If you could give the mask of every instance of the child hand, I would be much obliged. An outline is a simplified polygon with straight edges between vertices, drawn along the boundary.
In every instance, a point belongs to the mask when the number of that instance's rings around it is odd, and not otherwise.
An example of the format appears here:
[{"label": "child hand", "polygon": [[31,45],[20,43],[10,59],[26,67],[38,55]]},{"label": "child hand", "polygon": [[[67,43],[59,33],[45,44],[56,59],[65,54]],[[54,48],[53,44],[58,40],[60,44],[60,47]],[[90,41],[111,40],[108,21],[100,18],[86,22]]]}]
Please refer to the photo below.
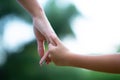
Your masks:
[{"label": "child hand", "polygon": [[[46,56],[48,53],[50,58],[56,65],[63,66],[68,65],[68,61],[69,63],[68,59],[70,54],[68,53],[70,53],[69,49],[67,49],[57,37],[53,37],[52,35],[52,40],[55,41],[53,42],[57,44],[55,45],[54,45],[50,43],[49,45],[49,49],[47,54],[43,56]],[[40,62],[41,64],[43,59],[44,61],[44,57],[43,57]]]}]

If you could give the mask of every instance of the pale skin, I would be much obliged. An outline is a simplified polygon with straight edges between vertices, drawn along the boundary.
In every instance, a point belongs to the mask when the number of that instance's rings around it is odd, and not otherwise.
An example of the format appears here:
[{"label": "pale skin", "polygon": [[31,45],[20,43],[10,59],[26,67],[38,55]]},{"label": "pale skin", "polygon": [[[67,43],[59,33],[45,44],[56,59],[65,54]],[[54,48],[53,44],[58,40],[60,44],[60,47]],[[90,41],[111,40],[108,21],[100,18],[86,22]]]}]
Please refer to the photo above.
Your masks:
[{"label": "pale skin", "polygon": [[56,46],[55,46],[51,44],[49,44],[49,51],[48,51],[50,55],[51,60],[57,65],[60,66],[69,66],[83,68],[92,70],[97,71],[111,73],[118,73],[119,75],[120,71],[120,54],[112,54],[104,55],[94,56],[75,54],[77,53],[72,52],[63,45],[65,44],[61,44],[63,43],[56,37],[53,37],[53,39],[56,44]]},{"label": "pale skin", "polygon": [[44,42],[47,41],[49,45],[49,43],[50,43],[54,45],[55,45],[51,38],[51,36],[56,36],[57,38],[57,36],[51,26],[48,20],[42,7],[42,6],[39,5],[37,1],[38,0],[17,0],[25,9],[26,10],[29,12],[32,17],[33,21],[34,29],[35,34],[38,46],[38,51],[40,55],[40,56],[42,59],[40,62],[41,65],[45,59],[48,64],[50,61],[51,61],[48,56],[49,54],[48,53],[44,55],[45,51],[44,53]]}]

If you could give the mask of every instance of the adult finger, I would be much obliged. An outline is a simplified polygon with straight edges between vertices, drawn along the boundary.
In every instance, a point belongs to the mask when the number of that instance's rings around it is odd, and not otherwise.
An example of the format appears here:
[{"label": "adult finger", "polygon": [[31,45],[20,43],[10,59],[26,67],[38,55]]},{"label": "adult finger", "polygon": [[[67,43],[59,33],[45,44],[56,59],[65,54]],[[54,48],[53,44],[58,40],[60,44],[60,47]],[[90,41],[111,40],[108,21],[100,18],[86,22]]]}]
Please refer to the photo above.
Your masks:
[{"label": "adult finger", "polygon": [[40,57],[42,58],[44,55],[44,41],[37,41],[38,47],[38,52]]},{"label": "adult finger", "polygon": [[34,32],[36,37],[37,43],[38,52],[40,57],[43,57],[44,53],[44,36],[39,32],[35,26],[34,27]]},{"label": "adult finger", "polygon": [[47,51],[45,55],[44,53],[44,55],[41,59],[40,61],[40,65],[43,65],[41,64],[45,61],[49,54],[49,51]]}]

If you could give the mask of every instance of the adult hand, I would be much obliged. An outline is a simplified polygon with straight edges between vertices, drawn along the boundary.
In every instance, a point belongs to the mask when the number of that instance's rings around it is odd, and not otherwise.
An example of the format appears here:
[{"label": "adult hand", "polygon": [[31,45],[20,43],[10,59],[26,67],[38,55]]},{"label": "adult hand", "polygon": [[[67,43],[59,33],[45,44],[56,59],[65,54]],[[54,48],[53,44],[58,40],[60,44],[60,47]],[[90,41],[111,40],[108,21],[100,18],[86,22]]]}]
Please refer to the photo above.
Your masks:
[{"label": "adult hand", "polygon": [[35,26],[34,27],[34,32],[36,37],[37,43],[38,48],[37,46],[39,54],[41,58],[43,57],[44,53],[44,45],[45,37],[37,30]]},{"label": "adult hand", "polygon": [[[37,43],[37,47],[39,55],[41,58],[44,56],[45,51],[44,47],[44,43],[46,40],[46,38],[39,32],[35,26],[34,27],[34,32],[36,37]],[[46,58],[47,59],[43,59],[47,62],[47,64],[51,61],[49,57],[48,56],[44,58]],[[40,62],[40,64],[41,64],[41,63]]]},{"label": "adult hand", "polygon": [[[55,43],[51,40],[51,36],[53,35],[56,36],[56,35],[49,22],[41,5],[38,5],[40,4],[36,1],[38,0],[18,0],[19,3],[31,14],[33,21],[34,26],[35,28],[34,29],[38,45],[38,50],[40,54],[41,57],[43,57],[44,53],[44,45],[43,45],[45,40],[49,43],[53,44]],[[43,59],[45,60],[47,56]]]},{"label": "adult hand", "polygon": [[40,65],[41,64],[42,64],[44,60],[47,64],[50,63],[51,60],[50,59],[48,56],[49,55],[47,51],[45,53],[44,48],[44,43],[46,40],[49,45],[49,43],[55,45],[55,43],[52,39],[52,36],[57,37],[57,36],[51,26],[44,13],[44,12],[40,15],[43,15],[39,18],[40,17],[33,17],[33,21],[34,29],[37,41],[38,47],[38,51],[41,57]]}]

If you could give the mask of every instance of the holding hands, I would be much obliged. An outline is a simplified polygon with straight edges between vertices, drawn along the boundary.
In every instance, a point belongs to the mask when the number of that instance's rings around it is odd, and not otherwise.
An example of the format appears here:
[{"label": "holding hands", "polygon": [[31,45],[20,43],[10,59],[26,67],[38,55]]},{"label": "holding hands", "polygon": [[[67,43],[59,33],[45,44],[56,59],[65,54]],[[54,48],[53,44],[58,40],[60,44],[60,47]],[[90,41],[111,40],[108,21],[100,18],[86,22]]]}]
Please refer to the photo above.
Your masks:
[{"label": "holding hands", "polygon": [[38,46],[38,51],[40,55],[40,56],[42,59],[40,62],[41,65],[42,63],[45,59],[48,64],[50,61],[51,61],[49,57],[48,58],[48,53],[47,51],[45,55],[44,47],[44,43],[46,40],[48,44],[56,45],[53,41],[51,37],[52,36],[57,37],[57,36],[51,26],[46,16],[42,7],[38,4],[37,0],[18,0],[18,1],[31,15],[33,20],[34,30]]},{"label": "holding hands", "polygon": [[[70,66],[82,68],[98,71],[103,72],[116,73],[120,73],[120,54],[112,54],[96,56],[82,55],[75,54],[71,52],[70,51],[70,50],[65,47],[59,39],[52,28],[45,14],[43,9],[42,8],[38,3],[37,0],[18,0],[18,1],[31,15],[33,20],[34,30],[38,46],[38,51],[40,55],[41,58],[40,63],[41,64],[44,62],[42,61],[46,61],[47,65],[52,60],[56,65],[63,66]],[[44,42],[47,41],[48,45],[48,50],[45,54],[44,47]]]},{"label": "holding hands", "polygon": [[69,49],[66,48],[60,40],[56,37],[52,36],[52,39],[56,45],[54,45],[50,43],[49,46],[48,52],[49,54],[50,59],[57,65],[60,66],[67,66],[71,64],[69,64],[70,58],[72,55]]}]

